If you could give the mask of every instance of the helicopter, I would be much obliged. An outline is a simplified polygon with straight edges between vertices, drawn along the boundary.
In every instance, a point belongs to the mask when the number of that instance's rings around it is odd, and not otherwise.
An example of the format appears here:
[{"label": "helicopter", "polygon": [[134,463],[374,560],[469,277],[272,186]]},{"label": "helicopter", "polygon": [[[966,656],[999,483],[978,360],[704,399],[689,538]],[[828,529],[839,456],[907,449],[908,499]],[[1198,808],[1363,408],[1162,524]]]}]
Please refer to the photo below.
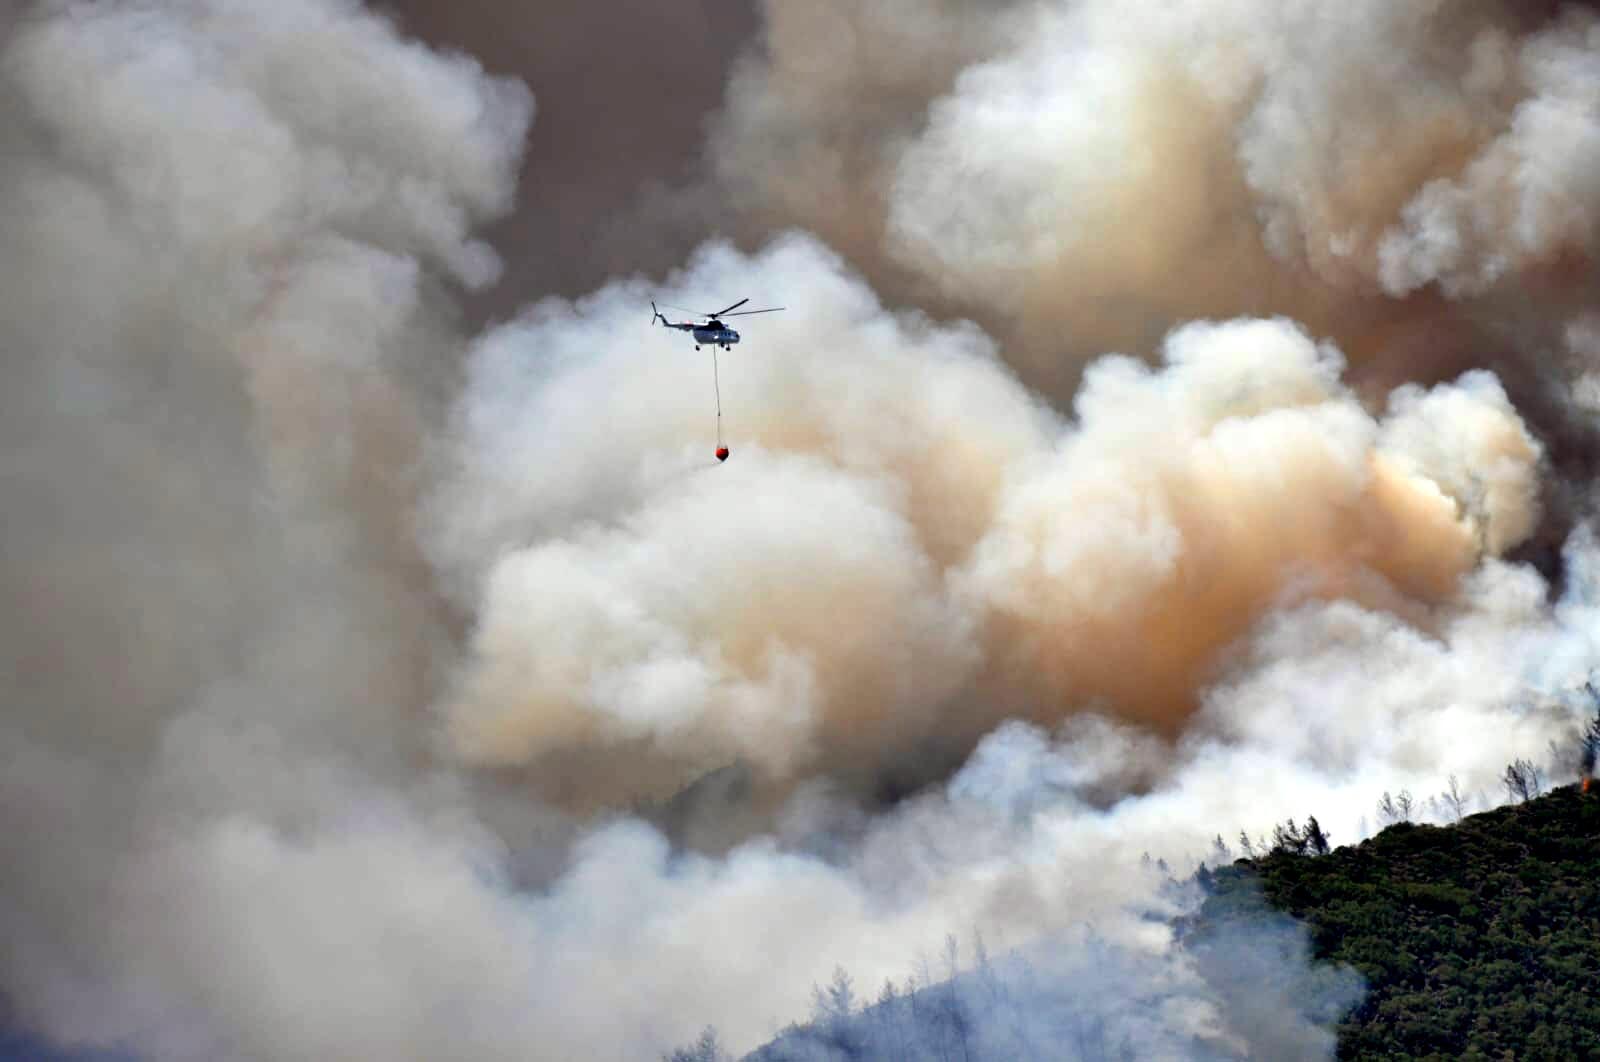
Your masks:
[{"label": "helicopter", "polygon": [[[691,332],[696,342],[696,351],[703,345],[720,346],[725,352],[732,345],[740,342],[740,334],[724,324],[720,318],[779,311],[786,308],[780,307],[735,313],[731,312],[749,301],[746,297],[721,311],[708,314],[690,310],[684,311],[706,319],[704,323],[678,322],[669,321],[657,308],[652,300],[652,323],[658,320],[666,327]],[[683,309],[669,306],[668,308]]]},{"label": "helicopter", "polygon": [[652,300],[652,324],[658,320],[666,327],[689,332],[693,335],[696,351],[703,345],[712,346],[713,378],[716,400],[717,446],[714,454],[719,462],[726,462],[731,452],[722,440],[722,414],[715,348],[720,347],[725,351],[740,341],[740,334],[722,322],[721,318],[778,311],[786,308],[780,307],[734,313],[737,308],[748,302],[747,298],[715,313],[708,314],[677,307],[672,307],[705,319],[702,323],[674,322],[667,319]]}]

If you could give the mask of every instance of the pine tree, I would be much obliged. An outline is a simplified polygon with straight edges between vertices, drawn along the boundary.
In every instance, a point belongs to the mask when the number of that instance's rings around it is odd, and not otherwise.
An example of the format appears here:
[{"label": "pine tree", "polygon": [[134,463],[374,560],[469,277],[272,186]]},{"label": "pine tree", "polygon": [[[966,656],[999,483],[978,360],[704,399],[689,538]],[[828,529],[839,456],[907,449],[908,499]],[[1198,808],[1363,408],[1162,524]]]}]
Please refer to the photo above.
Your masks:
[{"label": "pine tree", "polygon": [[1315,855],[1326,855],[1331,850],[1327,834],[1323,831],[1314,815],[1308,818],[1304,833],[1306,844],[1310,852]]},{"label": "pine tree", "polygon": [[1594,706],[1594,715],[1589,721],[1582,735],[1582,756],[1581,760],[1582,772],[1585,777],[1593,775],[1600,756],[1600,693],[1590,681],[1586,686]]}]

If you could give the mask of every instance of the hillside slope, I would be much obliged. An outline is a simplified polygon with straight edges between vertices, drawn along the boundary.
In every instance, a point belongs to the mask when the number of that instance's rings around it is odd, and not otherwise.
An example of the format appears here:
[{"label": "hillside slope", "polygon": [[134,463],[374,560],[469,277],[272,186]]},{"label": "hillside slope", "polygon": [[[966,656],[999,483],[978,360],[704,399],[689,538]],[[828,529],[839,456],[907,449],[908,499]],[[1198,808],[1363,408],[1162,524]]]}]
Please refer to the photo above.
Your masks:
[{"label": "hillside slope", "polygon": [[1600,1057],[1600,786],[1585,794],[1572,785],[1527,802],[1472,816],[1452,827],[1398,824],[1361,844],[1316,857],[1280,852],[1252,861],[1240,860],[1207,876],[1210,893],[1197,915],[1182,926],[1185,944],[1206,962],[1210,941],[1281,910],[1311,926],[1314,957],[1360,970],[1369,990],[1338,1027],[1338,1053],[1343,1058],[1479,1059]]}]

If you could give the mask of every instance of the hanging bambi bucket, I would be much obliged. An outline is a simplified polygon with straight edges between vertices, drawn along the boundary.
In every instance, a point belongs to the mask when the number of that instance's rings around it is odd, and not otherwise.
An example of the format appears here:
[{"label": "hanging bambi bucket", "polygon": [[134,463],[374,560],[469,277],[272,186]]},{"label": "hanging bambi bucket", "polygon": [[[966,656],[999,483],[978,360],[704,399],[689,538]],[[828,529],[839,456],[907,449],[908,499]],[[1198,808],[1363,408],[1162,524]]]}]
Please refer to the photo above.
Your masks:
[{"label": "hanging bambi bucket", "polygon": [[722,417],[720,405],[720,385],[718,373],[716,350],[714,346],[712,351],[714,374],[714,385],[716,397],[716,426],[717,446],[715,454],[719,462],[725,462],[730,453],[729,449],[723,444],[721,423]]}]

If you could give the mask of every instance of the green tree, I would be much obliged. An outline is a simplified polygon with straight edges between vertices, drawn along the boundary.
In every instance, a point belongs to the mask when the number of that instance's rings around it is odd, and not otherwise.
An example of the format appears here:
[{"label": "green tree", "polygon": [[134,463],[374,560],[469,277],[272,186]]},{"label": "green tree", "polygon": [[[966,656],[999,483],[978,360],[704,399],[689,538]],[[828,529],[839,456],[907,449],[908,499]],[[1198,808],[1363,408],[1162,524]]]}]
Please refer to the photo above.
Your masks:
[{"label": "green tree", "polygon": [[[1209,890],[1196,917],[1179,922],[1183,944],[1202,956],[1253,926],[1264,927],[1286,914],[1308,925],[1315,959],[1313,980],[1353,968],[1365,979],[1366,991],[1354,1008],[1326,1015],[1337,1027],[1339,1057],[1405,1059],[1600,1058],[1600,914],[1600,793],[1569,786],[1538,796],[1524,761],[1513,765],[1530,793],[1529,800],[1471,816],[1447,827],[1399,822],[1364,843],[1331,850],[1324,858],[1303,859],[1289,846],[1251,860],[1208,870]],[[1309,818],[1298,836],[1316,833]],[[1295,998],[1318,999],[1307,986]]]}]

